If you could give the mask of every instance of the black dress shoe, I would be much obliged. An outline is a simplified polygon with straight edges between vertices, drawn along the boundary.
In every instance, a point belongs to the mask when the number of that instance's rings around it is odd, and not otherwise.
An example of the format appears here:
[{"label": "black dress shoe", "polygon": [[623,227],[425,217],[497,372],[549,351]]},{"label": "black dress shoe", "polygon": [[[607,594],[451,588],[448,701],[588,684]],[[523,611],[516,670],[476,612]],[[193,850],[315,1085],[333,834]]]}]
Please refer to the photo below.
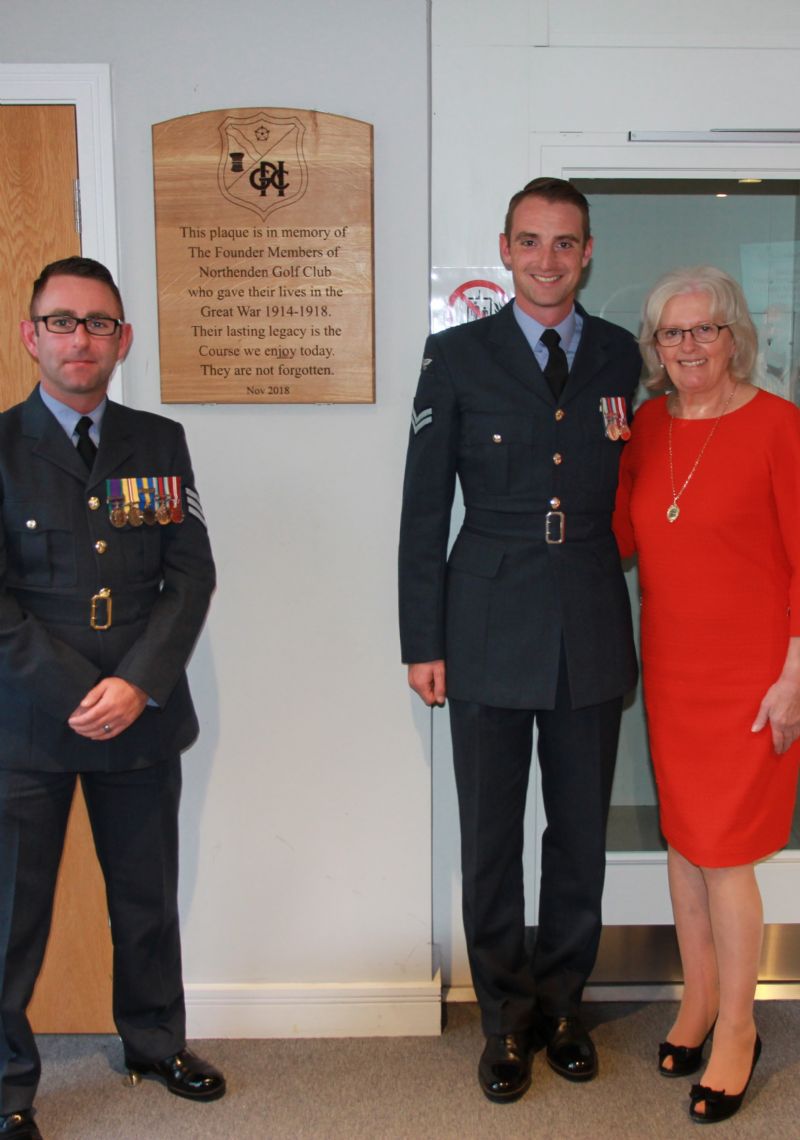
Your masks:
[{"label": "black dress shoe", "polygon": [[502,1035],[489,1035],[480,1061],[478,1072],[480,1086],[487,1098],[496,1103],[509,1103],[521,1098],[531,1085],[531,1071],[533,1051],[529,1032],[521,1032]]},{"label": "black dress shoe", "polygon": [[25,1109],[0,1117],[0,1136],[4,1140],[8,1137],[14,1140],[43,1140],[42,1135],[34,1121],[32,1109]]},{"label": "black dress shoe", "polygon": [[176,1054],[158,1062],[136,1061],[126,1056],[125,1063],[129,1071],[132,1083],[136,1085],[142,1075],[152,1075],[162,1079],[171,1093],[190,1099],[200,1101],[210,1101],[222,1097],[226,1090],[226,1084],[223,1074],[209,1063],[193,1054],[187,1047]]},{"label": "black dress shoe", "polygon": [[586,1081],[595,1077],[598,1070],[597,1055],[591,1038],[577,1017],[561,1017],[548,1020],[549,1033],[546,1052],[548,1062],[552,1069],[560,1075],[572,1081]]},{"label": "black dress shoe", "polygon": [[[714,1123],[728,1119],[738,1112],[750,1083],[756,1065],[760,1057],[762,1044],[757,1033],[755,1042],[751,1070],[744,1087],[739,1094],[727,1094],[724,1090],[720,1091],[698,1084],[692,1086],[690,1094],[690,1118],[697,1123]],[[704,1112],[697,1111],[697,1106],[701,1101],[704,1105]]]}]

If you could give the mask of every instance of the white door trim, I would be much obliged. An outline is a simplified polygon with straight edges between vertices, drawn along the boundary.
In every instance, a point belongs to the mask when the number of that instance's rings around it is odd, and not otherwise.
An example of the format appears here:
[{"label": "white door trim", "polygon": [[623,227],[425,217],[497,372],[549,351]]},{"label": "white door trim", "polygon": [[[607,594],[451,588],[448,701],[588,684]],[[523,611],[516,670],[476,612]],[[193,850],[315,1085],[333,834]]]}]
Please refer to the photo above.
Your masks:
[{"label": "white door trim", "polygon": [[[0,104],[73,104],[76,110],[77,142],[81,205],[81,246],[84,256],[92,257],[107,266],[115,280],[119,280],[113,153],[113,125],[109,64],[0,64]],[[122,394],[119,370],[112,381],[110,395],[119,400]]]},{"label": "white door trim", "polygon": [[641,143],[632,142],[619,135],[576,133],[570,136],[536,132],[530,138],[533,173],[541,171],[567,178],[732,179],[750,176],[765,179],[797,179],[800,174],[800,148],[797,143],[709,141],[690,143],[665,142]]}]

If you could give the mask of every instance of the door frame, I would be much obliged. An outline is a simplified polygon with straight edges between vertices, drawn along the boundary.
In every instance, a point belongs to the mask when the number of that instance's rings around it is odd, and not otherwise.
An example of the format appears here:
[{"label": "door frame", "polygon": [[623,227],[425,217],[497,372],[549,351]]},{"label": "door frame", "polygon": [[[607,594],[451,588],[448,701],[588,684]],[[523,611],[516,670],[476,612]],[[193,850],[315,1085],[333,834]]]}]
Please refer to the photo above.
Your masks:
[{"label": "door frame", "polygon": [[[0,105],[66,105],[74,109],[78,175],[80,187],[80,248],[83,255],[103,262],[118,280],[118,261],[115,192],[113,160],[113,128],[109,65],[105,64],[0,64]],[[85,955],[92,968],[80,976],[80,985],[89,985],[103,997],[100,1006],[93,996],[87,1007],[79,999],[80,995],[59,993],[58,1002],[53,1001],[55,978],[51,971],[40,1005],[34,996],[30,1009],[37,1032],[49,1032],[56,1023],[60,1032],[109,1032],[113,1027],[110,1002],[111,943],[107,930],[107,918],[103,917],[105,925],[102,956]],[[57,919],[61,932],[67,931],[67,940],[74,939],[77,928],[85,939],[96,937],[94,924],[85,924],[86,914],[70,907],[70,896],[83,885],[74,862],[70,863],[70,852],[75,855],[76,821],[91,843],[91,833],[83,804],[75,803],[71,814],[67,845],[67,876],[60,872],[59,893],[63,900],[66,885],[68,906]],[[118,368],[108,390],[113,399],[123,402],[123,384]],[[79,951],[86,949],[79,939],[75,943]],[[48,978],[47,958],[43,970]]]},{"label": "door frame", "polygon": [[[115,280],[119,280],[113,149],[113,127],[110,64],[11,64],[1,63],[0,68],[0,104],[70,104],[75,106],[81,213],[81,247],[83,255],[98,260],[107,266]],[[121,366],[112,379],[109,392],[112,398],[124,402]]]}]

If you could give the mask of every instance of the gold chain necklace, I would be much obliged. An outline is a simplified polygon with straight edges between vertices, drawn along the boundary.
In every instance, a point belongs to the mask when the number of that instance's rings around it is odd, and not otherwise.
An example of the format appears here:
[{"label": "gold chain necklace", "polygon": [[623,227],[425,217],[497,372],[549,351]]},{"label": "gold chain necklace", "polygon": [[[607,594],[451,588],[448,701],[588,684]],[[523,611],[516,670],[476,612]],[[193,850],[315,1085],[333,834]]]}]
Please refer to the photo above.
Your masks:
[{"label": "gold chain necklace", "polygon": [[672,494],[672,502],[666,512],[667,520],[672,524],[679,518],[680,512],[678,505],[678,500],[686,489],[694,474],[701,460],[704,453],[717,429],[731,402],[737,386],[734,384],[722,410],[714,422],[700,450],[688,475],[680,489],[676,493],[673,462],[672,436],[673,416],[669,415],[668,440],[668,448],[670,479]]}]

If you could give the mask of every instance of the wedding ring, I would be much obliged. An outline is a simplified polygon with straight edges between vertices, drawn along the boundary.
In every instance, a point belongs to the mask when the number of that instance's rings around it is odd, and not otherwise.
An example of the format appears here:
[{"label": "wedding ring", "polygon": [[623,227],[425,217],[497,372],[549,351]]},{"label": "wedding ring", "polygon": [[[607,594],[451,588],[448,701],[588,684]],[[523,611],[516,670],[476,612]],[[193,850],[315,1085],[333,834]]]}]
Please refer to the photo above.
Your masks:
[{"label": "wedding ring", "polygon": [[108,733],[112,731],[112,725],[108,723],[107,723],[102,726],[102,728],[104,733]]}]

